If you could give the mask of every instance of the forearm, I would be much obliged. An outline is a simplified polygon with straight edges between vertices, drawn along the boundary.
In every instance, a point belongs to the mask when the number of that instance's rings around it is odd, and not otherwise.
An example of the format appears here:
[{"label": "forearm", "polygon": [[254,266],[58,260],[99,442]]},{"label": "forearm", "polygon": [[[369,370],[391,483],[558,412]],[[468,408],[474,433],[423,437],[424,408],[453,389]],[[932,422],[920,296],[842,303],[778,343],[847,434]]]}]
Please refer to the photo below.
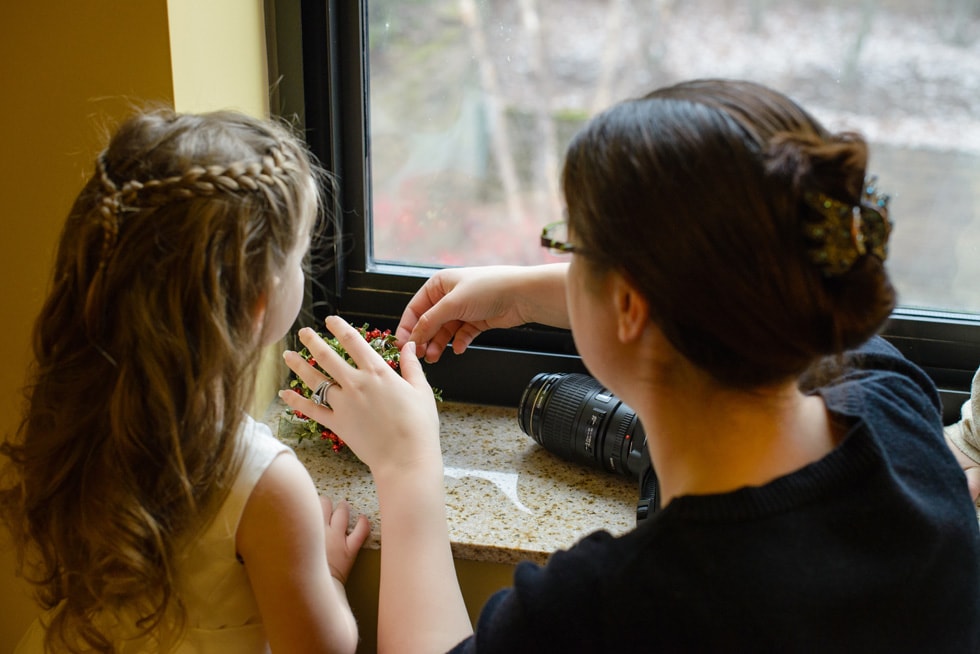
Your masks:
[{"label": "forearm", "polygon": [[437,469],[432,465],[426,466],[428,470],[406,465],[406,474],[376,475],[382,530],[378,643],[380,652],[403,653],[446,651],[471,633],[471,626],[457,581],[448,532],[441,461]]},{"label": "forearm", "polygon": [[570,328],[566,302],[565,287],[568,264],[560,263],[535,266],[524,269],[525,278],[519,288],[514,291],[521,304],[521,314],[527,321],[562,328]]}]

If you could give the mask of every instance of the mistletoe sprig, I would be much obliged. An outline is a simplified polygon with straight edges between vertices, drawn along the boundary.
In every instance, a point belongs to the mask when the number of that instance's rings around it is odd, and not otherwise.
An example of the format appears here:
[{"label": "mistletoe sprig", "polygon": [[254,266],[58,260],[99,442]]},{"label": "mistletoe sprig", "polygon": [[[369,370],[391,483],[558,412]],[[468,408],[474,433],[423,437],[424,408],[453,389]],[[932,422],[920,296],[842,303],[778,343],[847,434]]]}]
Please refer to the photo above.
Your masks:
[{"label": "mistletoe sprig", "polygon": [[[400,353],[395,341],[395,337],[388,328],[383,331],[376,328],[372,329],[366,322],[357,330],[361,335],[392,369],[400,373]],[[332,450],[339,453],[347,444],[335,433],[299,411],[288,409],[286,412],[302,422],[302,428],[298,436],[299,442],[308,437],[329,442]],[[328,338],[322,333],[317,334],[352,367],[357,367],[352,358],[335,337]],[[311,397],[313,391],[304,382],[294,375],[289,384],[289,389],[307,398]],[[312,365],[316,367],[317,361],[306,347],[298,352]],[[436,401],[442,401],[441,390],[432,388]]]}]

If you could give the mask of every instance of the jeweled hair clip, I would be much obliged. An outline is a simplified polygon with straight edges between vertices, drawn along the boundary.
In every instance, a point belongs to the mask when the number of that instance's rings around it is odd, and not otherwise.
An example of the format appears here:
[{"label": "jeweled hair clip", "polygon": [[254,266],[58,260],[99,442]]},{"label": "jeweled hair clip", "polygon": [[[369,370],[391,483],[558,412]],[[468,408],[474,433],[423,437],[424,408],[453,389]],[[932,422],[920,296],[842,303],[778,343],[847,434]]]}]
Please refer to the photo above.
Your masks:
[{"label": "jeweled hair clip", "polygon": [[861,256],[870,254],[884,261],[887,256],[887,244],[892,228],[888,215],[889,196],[877,191],[877,178],[872,176],[866,180],[859,205],[853,205],[841,202],[821,192],[804,192],[804,202],[814,210],[819,219],[812,215],[804,220],[804,234],[810,246],[808,252],[811,259],[827,277],[845,274]]}]

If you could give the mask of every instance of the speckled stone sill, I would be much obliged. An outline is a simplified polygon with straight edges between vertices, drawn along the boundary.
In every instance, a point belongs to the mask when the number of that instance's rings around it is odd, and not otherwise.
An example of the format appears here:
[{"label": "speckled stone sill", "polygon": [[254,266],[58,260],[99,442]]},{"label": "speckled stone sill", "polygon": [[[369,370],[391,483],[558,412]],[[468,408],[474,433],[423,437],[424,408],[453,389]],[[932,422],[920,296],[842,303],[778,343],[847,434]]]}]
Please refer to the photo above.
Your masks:
[{"label": "speckled stone sill", "polygon": [[[567,548],[583,536],[601,528],[620,535],[635,526],[636,483],[631,480],[563,461],[545,450],[519,429],[515,409],[445,402],[439,405],[447,507],[453,554],[458,559],[513,564],[523,559],[543,563],[553,551]],[[287,422],[284,406],[276,401],[263,419],[283,442],[292,447],[311,474],[320,492],[335,499],[347,499],[355,511],[366,515],[372,522],[372,531],[365,548],[380,548],[381,534],[376,492],[368,469],[348,449],[336,454],[325,441],[297,440]]]}]

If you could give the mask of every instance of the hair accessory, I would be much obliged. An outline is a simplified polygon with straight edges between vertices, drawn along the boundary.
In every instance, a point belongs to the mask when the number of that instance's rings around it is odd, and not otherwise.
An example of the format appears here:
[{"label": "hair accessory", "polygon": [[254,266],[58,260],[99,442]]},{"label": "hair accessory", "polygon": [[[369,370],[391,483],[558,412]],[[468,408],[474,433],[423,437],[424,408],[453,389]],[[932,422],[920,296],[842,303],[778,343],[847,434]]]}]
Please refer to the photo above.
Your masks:
[{"label": "hair accessory", "polygon": [[808,251],[811,261],[821,268],[826,277],[837,276],[847,272],[861,256],[870,254],[883,261],[887,258],[887,244],[892,228],[888,215],[889,196],[877,192],[877,177],[871,176],[865,182],[859,204],[853,205],[841,202],[821,192],[804,192],[804,202],[817,213],[817,217],[809,216],[804,219],[804,234],[811,247]]},{"label": "hair accessory", "polygon": [[99,210],[103,232],[103,239],[98,268],[103,269],[106,265],[109,254],[115,246],[119,228],[119,214],[122,210],[121,193],[119,189],[109,176],[104,152],[97,157],[97,171],[103,192],[100,202]]},{"label": "hair accessory", "polygon": [[175,200],[211,196],[221,193],[248,193],[260,192],[270,196],[285,178],[299,170],[296,160],[278,146],[274,146],[258,160],[236,162],[226,166],[192,166],[180,175],[142,181],[131,179],[118,186],[109,175],[105,150],[97,157],[97,176],[102,191],[98,207],[103,234],[103,241],[99,264],[101,269],[106,266],[117,243],[123,214],[164,205]]}]

